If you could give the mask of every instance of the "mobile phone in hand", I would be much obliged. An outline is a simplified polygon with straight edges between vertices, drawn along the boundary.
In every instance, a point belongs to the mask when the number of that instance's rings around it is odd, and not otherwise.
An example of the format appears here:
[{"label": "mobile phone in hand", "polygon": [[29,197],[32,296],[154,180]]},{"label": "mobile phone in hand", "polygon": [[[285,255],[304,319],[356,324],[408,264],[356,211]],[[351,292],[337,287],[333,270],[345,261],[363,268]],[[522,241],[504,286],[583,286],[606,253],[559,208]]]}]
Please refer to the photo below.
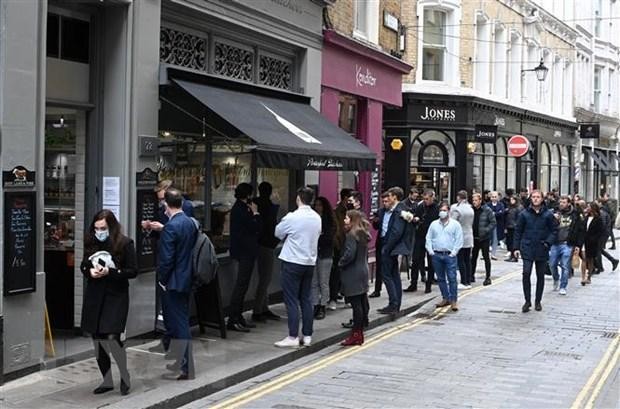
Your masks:
[{"label": "mobile phone in hand", "polygon": [[98,263],[101,267],[105,268],[106,266],[106,262],[104,260],[100,259],[98,259]]}]

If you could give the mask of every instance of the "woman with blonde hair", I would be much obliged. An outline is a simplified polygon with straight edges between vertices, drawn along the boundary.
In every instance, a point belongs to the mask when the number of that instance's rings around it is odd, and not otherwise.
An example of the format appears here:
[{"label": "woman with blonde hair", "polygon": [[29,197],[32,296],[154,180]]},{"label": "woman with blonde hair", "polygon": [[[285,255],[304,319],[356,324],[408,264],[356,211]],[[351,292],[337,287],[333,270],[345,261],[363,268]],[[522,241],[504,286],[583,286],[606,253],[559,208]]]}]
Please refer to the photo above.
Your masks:
[{"label": "woman with blonde hair", "polygon": [[368,323],[369,304],[367,295],[368,287],[368,244],[371,238],[369,230],[370,224],[359,210],[348,210],[344,220],[345,242],[339,264],[341,271],[341,280],[343,293],[352,306],[353,314],[353,327],[351,335],[340,344],[344,346],[360,345],[364,343],[363,329]]}]

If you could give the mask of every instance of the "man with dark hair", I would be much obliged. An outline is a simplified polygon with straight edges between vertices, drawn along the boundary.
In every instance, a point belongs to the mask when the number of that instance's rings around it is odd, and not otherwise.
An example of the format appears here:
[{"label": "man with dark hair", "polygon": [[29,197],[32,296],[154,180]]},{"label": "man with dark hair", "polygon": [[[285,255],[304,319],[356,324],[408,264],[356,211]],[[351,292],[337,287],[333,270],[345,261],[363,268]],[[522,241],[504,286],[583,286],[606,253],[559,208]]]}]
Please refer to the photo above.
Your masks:
[{"label": "man with dark hair", "polygon": [[471,288],[472,271],[471,258],[471,252],[473,245],[473,233],[474,211],[468,200],[468,194],[466,190],[462,190],[457,193],[457,203],[453,204],[450,209],[451,217],[460,223],[462,229],[463,243],[457,255],[457,263],[461,278],[461,289],[467,289]]},{"label": "man with dark hair", "polygon": [[195,378],[191,344],[191,334],[189,322],[189,302],[192,286],[192,279],[191,256],[197,233],[196,227],[193,221],[183,213],[182,206],[183,198],[180,191],[170,187],[165,194],[165,212],[169,220],[165,225],[159,241],[159,265],[157,271],[158,285],[163,291],[164,319],[171,337],[170,351],[177,362],[167,367],[174,372],[163,375],[167,379],[185,380]]},{"label": "man with dark hair", "polygon": [[[434,278],[434,268],[432,264],[432,259],[426,250],[425,242],[427,233],[431,223],[439,217],[439,208],[435,200],[435,192],[428,188],[423,195],[423,201],[418,205],[414,214],[413,222],[416,226],[411,271],[411,282],[408,288],[404,292],[413,292],[417,291],[417,282],[420,275],[422,276],[422,282],[426,281],[425,293],[430,293]],[[427,259],[428,269],[428,277],[425,277],[425,258]]]},{"label": "man with dark hair", "polygon": [[246,321],[242,315],[244,301],[250,282],[255,263],[259,250],[259,245],[258,241],[261,227],[261,221],[257,205],[252,202],[253,187],[247,183],[241,183],[236,187],[235,192],[236,201],[230,212],[230,257],[237,262],[237,276],[230,302],[230,309],[227,328],[234,331],[249,332],[249,328],[254,328],[255,324]]},{"label": "man with dark hair", "polygon": [[[298,208],[294,212],[287,214],[275,228],[275,236],[284,241],[283,247],[279,257],[281,261],[281,286],[287,311],[288,323],[288,336],[274,344],[278,347],[296,348],[302,345],[309,346],[312,340],[314,312],[312,298],[312,278],[318,254],[318,242],[321,231],[321,217],[310,207],[314,199],[314,191],[308,187],[303,187],[297,190],[296,204]],[[300,307],[302,318],[302,337],[299,337],[299,311]]]},{"label": "man with dark hair", "polygon": [[603,202],[599,200],[600,216],[603,223],[603,233],[600,239],[600,245],[601,251],[597,255],[595,262],[595,274],[598,274],[603,271],[602,256],[608,259],[612,265],[612,271],[615,271],[620,261],[612,256],[606,249],[606,244],[610,234],[613,229],[614,220],[612,220],[609,210],[609,206],[605,206]]},{"label": "man with dark hair", "polygon": [[[611,246],[608,248],[614,250],[616,249],[615,237],[614,232],[614,226],[617,215],[612,206],[610,206],[609,199],[609,194],[604,190],[601,191],[599,202],[600,201],[602,206],[606,210],[610,217],[611,223],[609,231],[609,235],[611,239]],[[603,246],[603,250],[605,250],[606,242]]]},{"label": "man with dark hair", "polygon": [[[376,238],[375,251],[375,290],[368,296],[371,298],[376,298],[380,296],[383,280],[381,271],[382,267],[381,251],[383,239],[379,233]],[[382,206],[377,215],[373,219],[372,224],[375,230],[381,233],[382,222],[383,222],[385,216],[385,212],[389,210],[390,206],[389,194],[385,192],[381,194]]]},{"label": "man with dark hair", "polygon": [[357,191],[352,191],[350,196],[349,196],[347,209],[348,208],[352,208],[351,207],[356,210],[362,211],[362,209],[363,201],[361,192]]},{"label": "man with dark hair", "polygon": [[343,247],[345,239],[344,224],[344,220],[347,210],[355,208],[354,206],[349,200],[353,192],[353,190],[349,188],[343,188],[340,192],[340,200],[334,210],[337,227],[337,234],[334,243],[334,251],[332,268],[331,270],[329,283],[330,289],[330,299],[327,305],[327,309],[332,310],[336,310],[336,307],[341,285],[340,276],[340,270],[338,265],[341,255],[341,250]]},{"label": "man with dark hair", "polygon": [[264,322],[269,319],[272,320],[280,320],[280,317],[269,309],[268,296],[268,289],[271,281],[273,270],[275,249],[280,240],[274,236],[279,206],[271,201],[272,187],[270,183],[263,181],[258,185],[259,197],[254,200],[257,206],[262,221],[260,234],[258,239],[259,249],[257,263],[257,267],[259,279],[257,284],[254,307],[252,318],[253,321]]},{"label": "man with dark hair", "polygon": [[522,280],[525,302],[522,308],[522,312],[527,313],[531,307],[531,283],[530,278],[532,270],[535,263],[537,280],[536,287],[535,310],[540,312],[542,308],[541,302],[544,289],[545,273],[548,269],[549,249],[557,240],[557,226],[552,212],[545,208],[542,193],[538,190],[533,190],[530,196],[532,204],[519,214],[515,234],[515,256],[523,258],[523,276]]},{"label": "man with dark hair", "polygon": [[479,193],[472,194],[472,201],[474,212],[474,218],[472,228],[474,241],[471,259],[472,264],[471,277],[471,283],[475,282],[475,275],[479,252],[482,251],[485,264],[485,279],[482,285],[486,286],[491,284],[491,262],[489,252],[490,242],[492,233],[496,227],[496,221],[494,213],[489,207],[483,204],[482,197]]},{"label": "man with dark hair", "polygon": [[[554,214],[558,228],[558,235],[557,242],[552,245],[550,251],[550,259],[549,266],[551,270],[554,281],[554,291],[559,291],[559,295],[566,295],[569,275],[571,258],[574,253],[578,254],[584,242],[585,230],[585,225],[580,215],[574,210],[569,196],[564,195],[559,199],[558,211]],[[561,269],[561,275],[558,274],[558,264]]]}]

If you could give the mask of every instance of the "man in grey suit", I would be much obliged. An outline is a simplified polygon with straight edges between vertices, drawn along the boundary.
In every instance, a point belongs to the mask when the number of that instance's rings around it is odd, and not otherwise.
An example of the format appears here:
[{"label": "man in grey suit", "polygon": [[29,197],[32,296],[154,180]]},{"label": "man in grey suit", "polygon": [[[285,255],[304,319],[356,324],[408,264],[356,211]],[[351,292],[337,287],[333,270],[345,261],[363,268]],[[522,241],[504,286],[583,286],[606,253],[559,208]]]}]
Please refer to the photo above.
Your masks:
[{"label": "man in grey suit", "polygon": [[457,193],[457,203],[453,204],[450,209],[451,217],[461,224],[463,235],[463,244],[457,255],[458,268],[461,278],[461,284],[458,289],[467,289],[471,288],[472,265],[471,260],[471,252],[473,245],[473,233],[474,211],[468,200],[468,194],[466,190],[462,190]]}]

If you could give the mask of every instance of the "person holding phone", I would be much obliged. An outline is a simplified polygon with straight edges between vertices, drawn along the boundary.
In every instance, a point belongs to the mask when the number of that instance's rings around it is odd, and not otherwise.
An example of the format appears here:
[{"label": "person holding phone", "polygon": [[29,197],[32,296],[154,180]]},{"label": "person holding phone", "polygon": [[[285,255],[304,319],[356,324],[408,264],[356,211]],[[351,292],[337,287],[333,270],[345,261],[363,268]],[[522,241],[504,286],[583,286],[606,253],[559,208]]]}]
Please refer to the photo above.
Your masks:
[{"label": "person holding phone", "polygon": [[92,393],[100,394],[113,390],[110,354],[114,357],[120,372],[121,378],[120,390],[122,395],[128,395],[130,388],[130,378],[127,366],[127,359],[121,338],[126,325],[129,303],[128,280],[136,277],[137,273],[136,253],[133,241],[122,234],[121,227],[113,213],[105,208],[96,214],[86,234],[84,258],[79,268],[86,279],[83,302],[81,328],[92,336],[95,348],[96,360],[104,380]]}]

